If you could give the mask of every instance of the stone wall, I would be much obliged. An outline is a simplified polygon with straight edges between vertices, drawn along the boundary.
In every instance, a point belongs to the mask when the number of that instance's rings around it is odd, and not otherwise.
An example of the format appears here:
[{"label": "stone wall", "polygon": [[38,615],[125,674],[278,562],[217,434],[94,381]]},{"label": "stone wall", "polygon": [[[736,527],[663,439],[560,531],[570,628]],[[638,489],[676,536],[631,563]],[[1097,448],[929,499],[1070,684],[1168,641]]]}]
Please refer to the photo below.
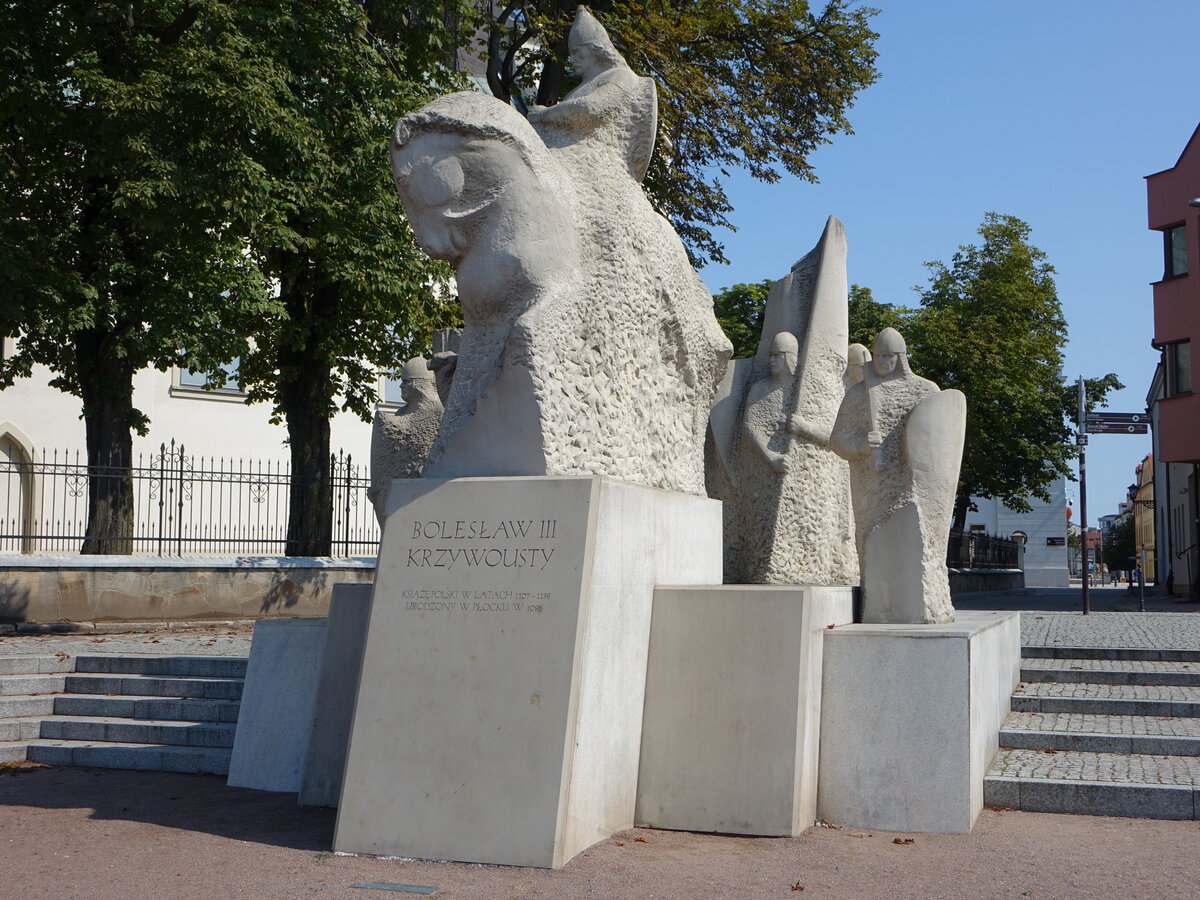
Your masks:
[{"label": "stone wall", "polygon": [[952,596],[968,593],[1013,590],[1023,589],[1025,585],[1024,572],[1019,569],[952,569],[948,570],[950,588]]},{"label": "stone wall", "polygon": [[106,557],[56,557],[0,556],[0,623],[15,624],[26,623],[203,620],[327,615],[333,584],[373,582],[375,558],[342,559],[267,557],[169,558],[142,556]]}]

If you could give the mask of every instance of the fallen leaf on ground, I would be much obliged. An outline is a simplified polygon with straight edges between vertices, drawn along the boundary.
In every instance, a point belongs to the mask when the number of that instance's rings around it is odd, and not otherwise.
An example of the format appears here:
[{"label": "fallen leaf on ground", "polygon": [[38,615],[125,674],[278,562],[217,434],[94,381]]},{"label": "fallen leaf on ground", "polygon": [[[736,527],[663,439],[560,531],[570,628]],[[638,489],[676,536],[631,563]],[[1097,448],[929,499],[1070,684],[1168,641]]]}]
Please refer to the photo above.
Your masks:
[{"label": "fallen leaf on ground", "polygon": [[638,842],[649,843],[649,840],[644,837],[640,836],[635,838],[635,841]]},{"label": "fallen leaf on ground", "polygon": [[622,847],[626,844],[622,841],[615,841],[616,846]]},{"label": "fallen leaf on ground", "polygon": [[801,891],[805,890],[805,886],[804,886],[799,882],[795,882],[790,886],[792,891]]},{"label": "fallen leaf on ground", "polygon": [[907,845],[915,844],[915,840],[912,838],[894,838],[893,841],[894,844]]}]

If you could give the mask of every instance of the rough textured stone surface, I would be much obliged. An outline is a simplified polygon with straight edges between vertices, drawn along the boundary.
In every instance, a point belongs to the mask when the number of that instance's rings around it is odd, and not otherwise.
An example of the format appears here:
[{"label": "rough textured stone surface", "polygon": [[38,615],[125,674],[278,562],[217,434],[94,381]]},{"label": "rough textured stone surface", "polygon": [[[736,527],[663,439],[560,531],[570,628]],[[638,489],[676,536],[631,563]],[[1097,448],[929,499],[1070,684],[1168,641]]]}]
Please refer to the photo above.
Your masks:
[{"label": "rough textured stone surface", "polygon": [[653,83],[633,74],[618,55],[586,50],[604,31],[592,21],[574,47],[583,83],[564,100],[561,111],[538,111],[533,125],[505,103],[472,91],[445,96],[397,123],[391,152],[397,188],[424,251],[454,264],[465,325],[443,423],[426,465],[426,476],[594,474],[703,496],[703,447],[708,408],[732,349],[713,316],[711,299],[669,223],[654,211],[635,176],[655,132]]},{"label": "rough textured stone surface", "polygon": [[406,365],[401,383],[401,395],[405,405],[397,409],[380,409],[375,412],[371,440],[371,484],[368,495],[381,525],[384,519],[383,510],[387,488],[392,479],[420,477],[428,454],[436,438],[443,414],[443,405],[431,370],[424,359],[415,358]]},{"label": "rough textured stone surface", "polygon": [[[965,399],[959,391],[939,391],[937,385],[910,372],[903,337],[889,327],[878,336],[863,381],[847,389],[829,437],[829,446],[849,463],[865,623],[946,623],[954,620],[944,554],[961,460],[965,422]],[[820,438],[822,431],[799,414],[790,421],[795,432]]]},{"label": "rough textured stone surface", "polygon": [[[785,426],[794,414],[826,435],[832,427],[846,385],[852,377],[847,366],[847,335],[846,238],[841,222],[831,216],[818,245],[770,289],[758,351],[755,358],[735,361],[726,373],[710,415],[712,438],[705,472],[710,495],[723,500],[725,520],[725,578],[727,582],[785,584],[855,584],[858,580],[858,562],[854,544],[848,465],[820,440],[791,434]],[[772,348],[781,336],[793,338],[795,348],[786,371],[772,359]]]}]

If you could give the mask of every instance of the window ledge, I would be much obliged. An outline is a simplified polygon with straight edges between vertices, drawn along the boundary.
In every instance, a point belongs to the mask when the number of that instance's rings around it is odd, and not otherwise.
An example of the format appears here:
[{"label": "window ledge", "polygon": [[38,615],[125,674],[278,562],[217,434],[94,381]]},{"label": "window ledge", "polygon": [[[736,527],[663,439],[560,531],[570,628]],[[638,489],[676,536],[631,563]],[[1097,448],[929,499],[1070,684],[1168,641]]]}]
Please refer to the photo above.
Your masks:
[{"label": "window ledge", "polygon": [[204,400],[222,402],[229,402],[244,403],[247,397],[244,391],[225,389],[216,389],[210,390],[196,387],[176,385],[172,385],[169,389],[169,396],[173,398],[177,397],[189,399]]}]

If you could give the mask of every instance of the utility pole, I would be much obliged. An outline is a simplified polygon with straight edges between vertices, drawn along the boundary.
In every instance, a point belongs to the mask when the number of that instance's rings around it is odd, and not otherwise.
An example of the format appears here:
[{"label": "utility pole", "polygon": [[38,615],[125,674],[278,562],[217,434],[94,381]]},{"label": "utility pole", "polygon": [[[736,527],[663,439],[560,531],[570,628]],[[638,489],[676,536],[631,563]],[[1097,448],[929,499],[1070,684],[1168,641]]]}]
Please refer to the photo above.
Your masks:
[{"label": "utility pole", "polygon": [[1085,383],[1081,374],[1078,381],[1078,420],[1077,443],[1079,450],[1080,520],[1082,592],[1082,612],[1086,615],[1090,613],[1089,598],[1089,582],[1087,530],[1086,481],[1086,452],[1087,440]]}]

